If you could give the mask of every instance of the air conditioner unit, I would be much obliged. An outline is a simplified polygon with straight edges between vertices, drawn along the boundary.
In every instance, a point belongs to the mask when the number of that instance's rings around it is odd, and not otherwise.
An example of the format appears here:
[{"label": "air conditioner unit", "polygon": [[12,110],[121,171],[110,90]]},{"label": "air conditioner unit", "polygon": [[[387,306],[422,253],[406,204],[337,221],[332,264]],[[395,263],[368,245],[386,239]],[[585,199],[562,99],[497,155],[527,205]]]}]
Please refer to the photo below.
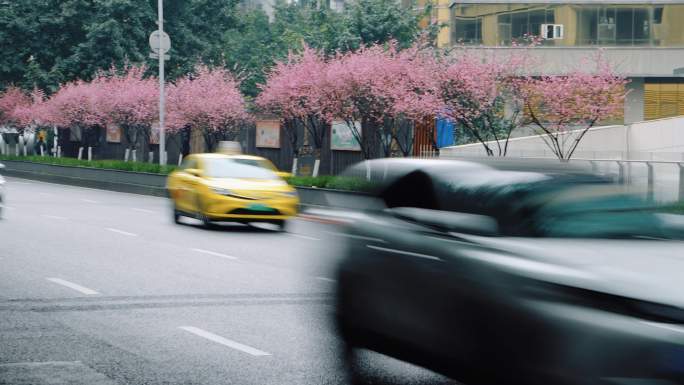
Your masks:
[{"label": "air conditioner unit", "polygon": [[564,28],[562,24],[541,24],[541,32],[540,34],[543,39],[563,39],[564,33]]}]

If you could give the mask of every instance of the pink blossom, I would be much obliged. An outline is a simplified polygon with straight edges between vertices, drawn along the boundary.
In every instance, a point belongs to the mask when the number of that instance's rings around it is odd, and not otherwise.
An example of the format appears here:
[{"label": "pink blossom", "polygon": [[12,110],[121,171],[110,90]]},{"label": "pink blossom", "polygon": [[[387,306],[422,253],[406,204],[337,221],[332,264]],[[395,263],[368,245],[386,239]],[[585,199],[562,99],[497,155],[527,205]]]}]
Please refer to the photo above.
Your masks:
[{"label": "pink blossom", "polygon": [[249,120],[249,115],[245,109],[244,100],[239,90],[239,83],[227,69],[221,68],[210,68],[204,65],[198,65],[193,73],[179,79],[168,87],[167,100],[167,125],[170,130],[179,130],[187,126],[197,127],[207,132],[216,132],[237,131],[238,126],[241,122]]}]

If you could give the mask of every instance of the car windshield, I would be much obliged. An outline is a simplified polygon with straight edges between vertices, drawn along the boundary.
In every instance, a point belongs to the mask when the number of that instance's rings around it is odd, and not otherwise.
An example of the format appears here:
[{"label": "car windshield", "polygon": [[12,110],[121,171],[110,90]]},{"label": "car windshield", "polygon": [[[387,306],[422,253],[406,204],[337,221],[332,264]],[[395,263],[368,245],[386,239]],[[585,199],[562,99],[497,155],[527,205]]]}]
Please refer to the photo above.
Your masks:
[{"label": "car windshield", "polygon": [[216,158],[212,159],[204,159],[205,169],[205,176],[212,178],[235,178],[258,179],[278,179],[277,175],[271,171],[262,167],[237,162],[233,159]]},{"label": "car windshield", "polygon": [[274,167],[268,162],[264,160],[256,159],[235,158],[237,159],[233,159],[234,162],[246,165],[264,168],[274,171],[276,171]]}]

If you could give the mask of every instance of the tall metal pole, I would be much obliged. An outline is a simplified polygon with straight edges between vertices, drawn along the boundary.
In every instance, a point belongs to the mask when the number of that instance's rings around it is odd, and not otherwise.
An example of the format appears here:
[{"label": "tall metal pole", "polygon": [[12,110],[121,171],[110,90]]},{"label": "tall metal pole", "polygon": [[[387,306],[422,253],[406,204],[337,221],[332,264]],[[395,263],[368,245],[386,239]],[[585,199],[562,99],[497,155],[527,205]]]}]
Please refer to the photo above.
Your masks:
[{"label": "tall metal pole", "polygon": [[159,58],[159,161],[161,165],[166,164],[165,128],[165,124],[164,120],[165,116],[165,71],[164,67],[165,61],[164,59],[165,53],[161,48],[161,39],[163,35],[163,0],[158,0],[158,16],[159,38],[160,43]]}]

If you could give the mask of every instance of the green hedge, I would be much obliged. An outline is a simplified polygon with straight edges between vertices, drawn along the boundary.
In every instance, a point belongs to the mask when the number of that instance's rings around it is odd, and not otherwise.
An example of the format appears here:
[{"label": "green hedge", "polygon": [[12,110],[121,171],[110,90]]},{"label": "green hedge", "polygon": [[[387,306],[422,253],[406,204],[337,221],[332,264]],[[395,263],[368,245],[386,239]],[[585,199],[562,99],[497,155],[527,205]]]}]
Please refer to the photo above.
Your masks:
[{"label": "green hedge", "polygon": [[[90,161],[71,158],[61,158],[34,156],[24,156],[0,155],[0,161],[4,160],[17,161],[25,161],[48,164],[70,166],[74,166],[127,171],[152,173],[166,175],[178,167],[169,165],[163,166],[157,164],[138,162],[126,162],[119,160],[96,160]],[[351,191],[370,191],[372,185],[363,178],[339,177],[325,175],[316,177],[303,177],[297,176],[288,178],[287,181],[291,185],[299,187],[309,187],[324,188]]]},{"label": "green hedge", "polygon": [[64,157],[62,158],[34,156],[22,156],[0,155],[0,160],[26,161],[39,163],[69,166],[77,166],[104,169],[139,172],[162,174],[168,174],[178,167],[169,165],[164,166],[152,163],[134,162],[126,162],[119,160],[96,160],[90,161]]},{"label": "green hedge", "polygon": [[287,179],[288,183],[294,186],[301,187],[311,187],[332,189],[341,190],[366,192],[371,190],[373,186],[371,183],[362,178],[348,177],[322,176],[316,177],[291,177]]}]

